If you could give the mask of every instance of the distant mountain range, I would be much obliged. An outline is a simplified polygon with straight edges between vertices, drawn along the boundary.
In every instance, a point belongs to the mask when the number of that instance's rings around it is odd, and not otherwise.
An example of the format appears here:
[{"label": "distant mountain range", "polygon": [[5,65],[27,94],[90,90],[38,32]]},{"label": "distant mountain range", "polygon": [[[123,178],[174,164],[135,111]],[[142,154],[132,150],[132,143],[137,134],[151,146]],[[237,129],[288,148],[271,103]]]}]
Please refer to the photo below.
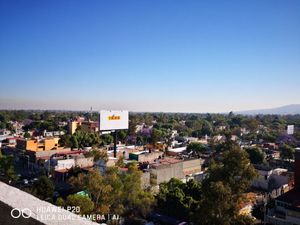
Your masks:
[{"label": "distant mountain range", "polygon": [[295,114],[300,114],[300,104],[290,104],[292,105],[288,105],[275,108],[265,109],[251,110],[243,111],[239,111],[233,113],[240,114],[250,115],[263,114],[276,114],[280,115]]}]

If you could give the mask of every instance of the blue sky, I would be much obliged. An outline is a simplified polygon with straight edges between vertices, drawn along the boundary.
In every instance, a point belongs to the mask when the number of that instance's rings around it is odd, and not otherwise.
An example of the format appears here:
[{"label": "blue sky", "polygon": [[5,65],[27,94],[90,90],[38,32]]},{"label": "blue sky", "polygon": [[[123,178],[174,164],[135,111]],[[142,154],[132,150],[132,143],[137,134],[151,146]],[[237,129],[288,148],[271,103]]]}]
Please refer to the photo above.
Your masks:
[{"label": "blue sky", "polygon": [[89,109],[90,105],[95,109],[126,109],[135,111],[210,112],[220,112],[273,107],[300,102],[300,1],[294,0],[251,0],[245,1],[155,0],[118,1],[90,0],[25,0],[0,0],[0,108],[27,109]]}]

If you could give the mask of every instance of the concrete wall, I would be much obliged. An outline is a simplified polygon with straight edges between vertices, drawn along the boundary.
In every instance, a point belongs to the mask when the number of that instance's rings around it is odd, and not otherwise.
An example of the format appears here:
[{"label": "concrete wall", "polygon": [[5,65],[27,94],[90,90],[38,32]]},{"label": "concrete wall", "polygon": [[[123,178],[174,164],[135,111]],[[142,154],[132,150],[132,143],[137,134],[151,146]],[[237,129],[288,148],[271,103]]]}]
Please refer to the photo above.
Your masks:
[{"label": "concrete wall", "polygon": [[69,151],[71,151],[71,149],[69,148],[65,149],[55,150],[42,151],[36,152],[28,151],[29,155],[31,152],[31,154],[35,154],[37,158],[40,157],[49,157],[57,153],[61,153]]},{"label": "concrete wall", "polygon": [[160,152],[155,152],[142,154],[138,155],[138,162],[152,162],[156,159],[157,159],[164,154],[162,153],[164,152],[162,152],[158,151]]},{"label": "concrete wall", "polygon": [[93,157],[85,158],[81,157],[83,158],[75,158],[75,166],[77,166],[81,168],[88,167],[92,167],[94,164]]},{"label": "concrete wall", "polygon": [[200,173],[201,171],[201,167],[203,163],[203,160],[199,159],[193,159],[191,160],[187,160],[183,161],[183,173],[186,175],[191,175],[196,173]]},{"label": "concrete wall", "polygon": [[183,172],[183,162],[177,162],[179,163],[167,164],[163,164],[151,169],[150,171],[151,175],[151,184],[156,185],[158,185],[163,182],[168,182],[171,178],[175,177],[174,178],[182,179],[186,177],[185,176]]},{"label": "concrete wall", "polygon": [[75,160],[73,159],[66,159],[64,160],[59,160],[57,161],[57,165],[55,166],[55,170],[70,169],[70,168],[75,166]]},{"label": "concrete wall", "polygon": [[141,185],[143,189],[147,189],[146,188],[150,187],[150,172],[144,172],[143,174],[142,172],[141,181]]}]

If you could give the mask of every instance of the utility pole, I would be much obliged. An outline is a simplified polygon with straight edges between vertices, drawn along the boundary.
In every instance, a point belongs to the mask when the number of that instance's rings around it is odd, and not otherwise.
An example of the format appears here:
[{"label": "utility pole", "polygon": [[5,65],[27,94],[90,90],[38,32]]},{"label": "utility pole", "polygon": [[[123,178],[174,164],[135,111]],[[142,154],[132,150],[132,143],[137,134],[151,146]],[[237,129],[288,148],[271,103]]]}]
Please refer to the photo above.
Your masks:
[{"label": "utility pole", "polygon": [[114,135],[114,158],[118,157],[117,156],[117,130],[115,130],[114,133],[113,137]]}]

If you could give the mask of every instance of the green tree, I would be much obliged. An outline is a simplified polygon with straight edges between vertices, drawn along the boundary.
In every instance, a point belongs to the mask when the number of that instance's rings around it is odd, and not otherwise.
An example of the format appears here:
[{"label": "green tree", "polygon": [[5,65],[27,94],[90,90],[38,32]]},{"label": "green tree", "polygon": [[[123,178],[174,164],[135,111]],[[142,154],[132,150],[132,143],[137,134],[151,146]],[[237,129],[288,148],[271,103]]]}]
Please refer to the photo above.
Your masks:
[{"label": "green tree", "polygon": [[77,137],[73,135],[70,140],[72,144],[71,145],[72,148],[78,149],[79,147],[79,145]]},{"label": "green tree", "polygon": [[202,183],[203,198],[198,207],[198,209],[194,219],[195,224],[214,224],[218,225],[225,224],[240,224],[240,218],[238,214],[238,206],[242,198],[242,194],[249,188],[252,181],[257,175],[255,170],[248,158],[247,153],[241,150],[239,146],[233,145],[228,151],[224,152],[221,160],[219,164],[212,161],[208,171],[209,175]]},{"label": "green tree", "polygon": [[2,176],[4,177],[0,178],[6,182],[10,183],[12,181],[16,181],[18,177],[17,177],[14,166],[13,161],[14,163],[14,158],[15,157],[11,156],[2,155],[0,150],[0,172],[4,175]]},{"label": "green tree", "polygon": [[210,225],[212,224],[217,225],[229,225],[234,224],[233,221],[237,214],[237,209],[235,205],[235,201],[232,198],[233,194],[229,186],[225,184],[221,181],[215,181],[211,182],[203,184],[203,198],[200,203],[198,207],[197,213],[195,215],[193,219],[196,225]]},{"label": "green tree", "polygon": [[201,199],[202,195],[201,191],[201,187],[199,183],[193,180],[186,182],[188,183],[183,183],[182,181],[175,178],[172,178],[169,182],[161,183],[160,186],[159,192],[156,196],[157,204],[157,210],[161,212],[166,215],[167,215],[187,221],[190,221],[191,215],[195,213],[195,210]]},{"label": "green tree", "polygon": [[294,159],[295,155],[295,149],[289,146],[289,145],[284,144],[279,147],[280,153],[280,157],[283,159],[287,159],[289,160]]},{"label": "green tree", "polygon": [[94,208],[94,204],[93,202],[90,198],[86,196],[82,196],[77,194],[72,194],[74,195],[70,195],[67,197],[65,205],[68,206],[73,206],[81,208],[79,214],[82,215],[86,215],[92,213],[92,212]]},{"label": "green tree", "polygon": [[72,136],[68,134],[64,134],[66,135],[62,135],[59,140],[59,145],[61,146],[68,147],[72,147],[72,143],[71,138]]},{"label": "green tree", "polygon": [[65,207],[65,203],[66,204],[63,198],[59,197],[59,199],[58,197],[55,203],[56,205],[61,207]]},{"label": "green tree", "polygon": [[246,150],[247,154],[248,152],[249,158],[252,164],[262,164],[265,160],[265,155],[261,149],[257,147],[250,147],[252,148],[247,148]]},{"label": "green tree", "polygon": [[69,181],[73,186],[79,190],[87,190],[90,194],[91,199],[94,203],[95,209],[94,211],[104,214],[111,213],[116,213],[121,215],[126,218],[133,218],[140,217],[145,218],[152,208],[154,201],[152,194],[143,190],[141,186],[141,171],[139,171],[136,164],[133,164],[128,166],[128,171],[125,173],[119,173],[117,169],[113,168],[109,168],[102,176],[98,171],[92,171],[87,174],[80,174],[76,177],[72,177]]},{"label": "green tree", "polygon": [[27,132],[24,133],[24,138],[30,138],[32,136]]},{"label": "green tree", "polygon": [[122,198],[122,200],[124,207],[124,215],[128,216],[129,217],[140,217],[145,218],[149,212],[150,212],[154,202],[154,198],[151,193],[142,190],[141,179],[142,172],[140,170],[139,171],[136,163],[131,163],[128,167],[128,171],[125,175],[121,176],[121,178],[123,182],[124,190]]},{"label": "green tree", "polygon": [[108,157],[107,152],[103,151],[99,149],[95,149],[95,148],[85,153],[85,157],[93,157],[94,162],[95,162],[101,159],[105,161],[109,160],[108,159]]},{"label": "green tree", "polygon": [[193,151],[199,155],[200,154],[204,153],[206,151],[206,147],[202,144],[197,142],[191,142],[187,147],[187,151],[189,152]]},{"label": "green tree", "polygon": [[151,144],[155,145],[155,144],[163,138],[163,133],[162,131],[155,128],[153,128],[151,132],[151,135],[150,140]]},{"label": "green tree", "polygon": [[202,136],[208,135],[208,136],[212,135],[213,131],[213,129],[211,123],[206,120],[204,120],[202,126],[201,130]]},{"label": "green tree", "polygon": [[101,139],[102,139],[104,145],[108,145],[112,143],[113,143],[113,136],[109,134],[103,134],[105,135],[101,135]]},{"label": "green tree", "polygon": [[87,175],[83,174],[82,173],[77,176],[79,177],[73,177],[68,181],[78,190],[76,191],[83,190],[87,190],[90,194],[91,199],[94,203],[95,211],[100,213],[100,212],[104,214],[111,213],[110,211],[110,207],[112,203],[112,198],[111,193],[112,189],[111,185],[106,183],[104,177],[98,172],[100,171],[90,171]]},{"label": "green tree", "polygon": [[52,201],[52,199],[54,191],[54,186],[52,181],[46,176],[40,176],[38,180],[33,186],[31,190],[31,192],[39,198],[43,200],[48,200]]}]

